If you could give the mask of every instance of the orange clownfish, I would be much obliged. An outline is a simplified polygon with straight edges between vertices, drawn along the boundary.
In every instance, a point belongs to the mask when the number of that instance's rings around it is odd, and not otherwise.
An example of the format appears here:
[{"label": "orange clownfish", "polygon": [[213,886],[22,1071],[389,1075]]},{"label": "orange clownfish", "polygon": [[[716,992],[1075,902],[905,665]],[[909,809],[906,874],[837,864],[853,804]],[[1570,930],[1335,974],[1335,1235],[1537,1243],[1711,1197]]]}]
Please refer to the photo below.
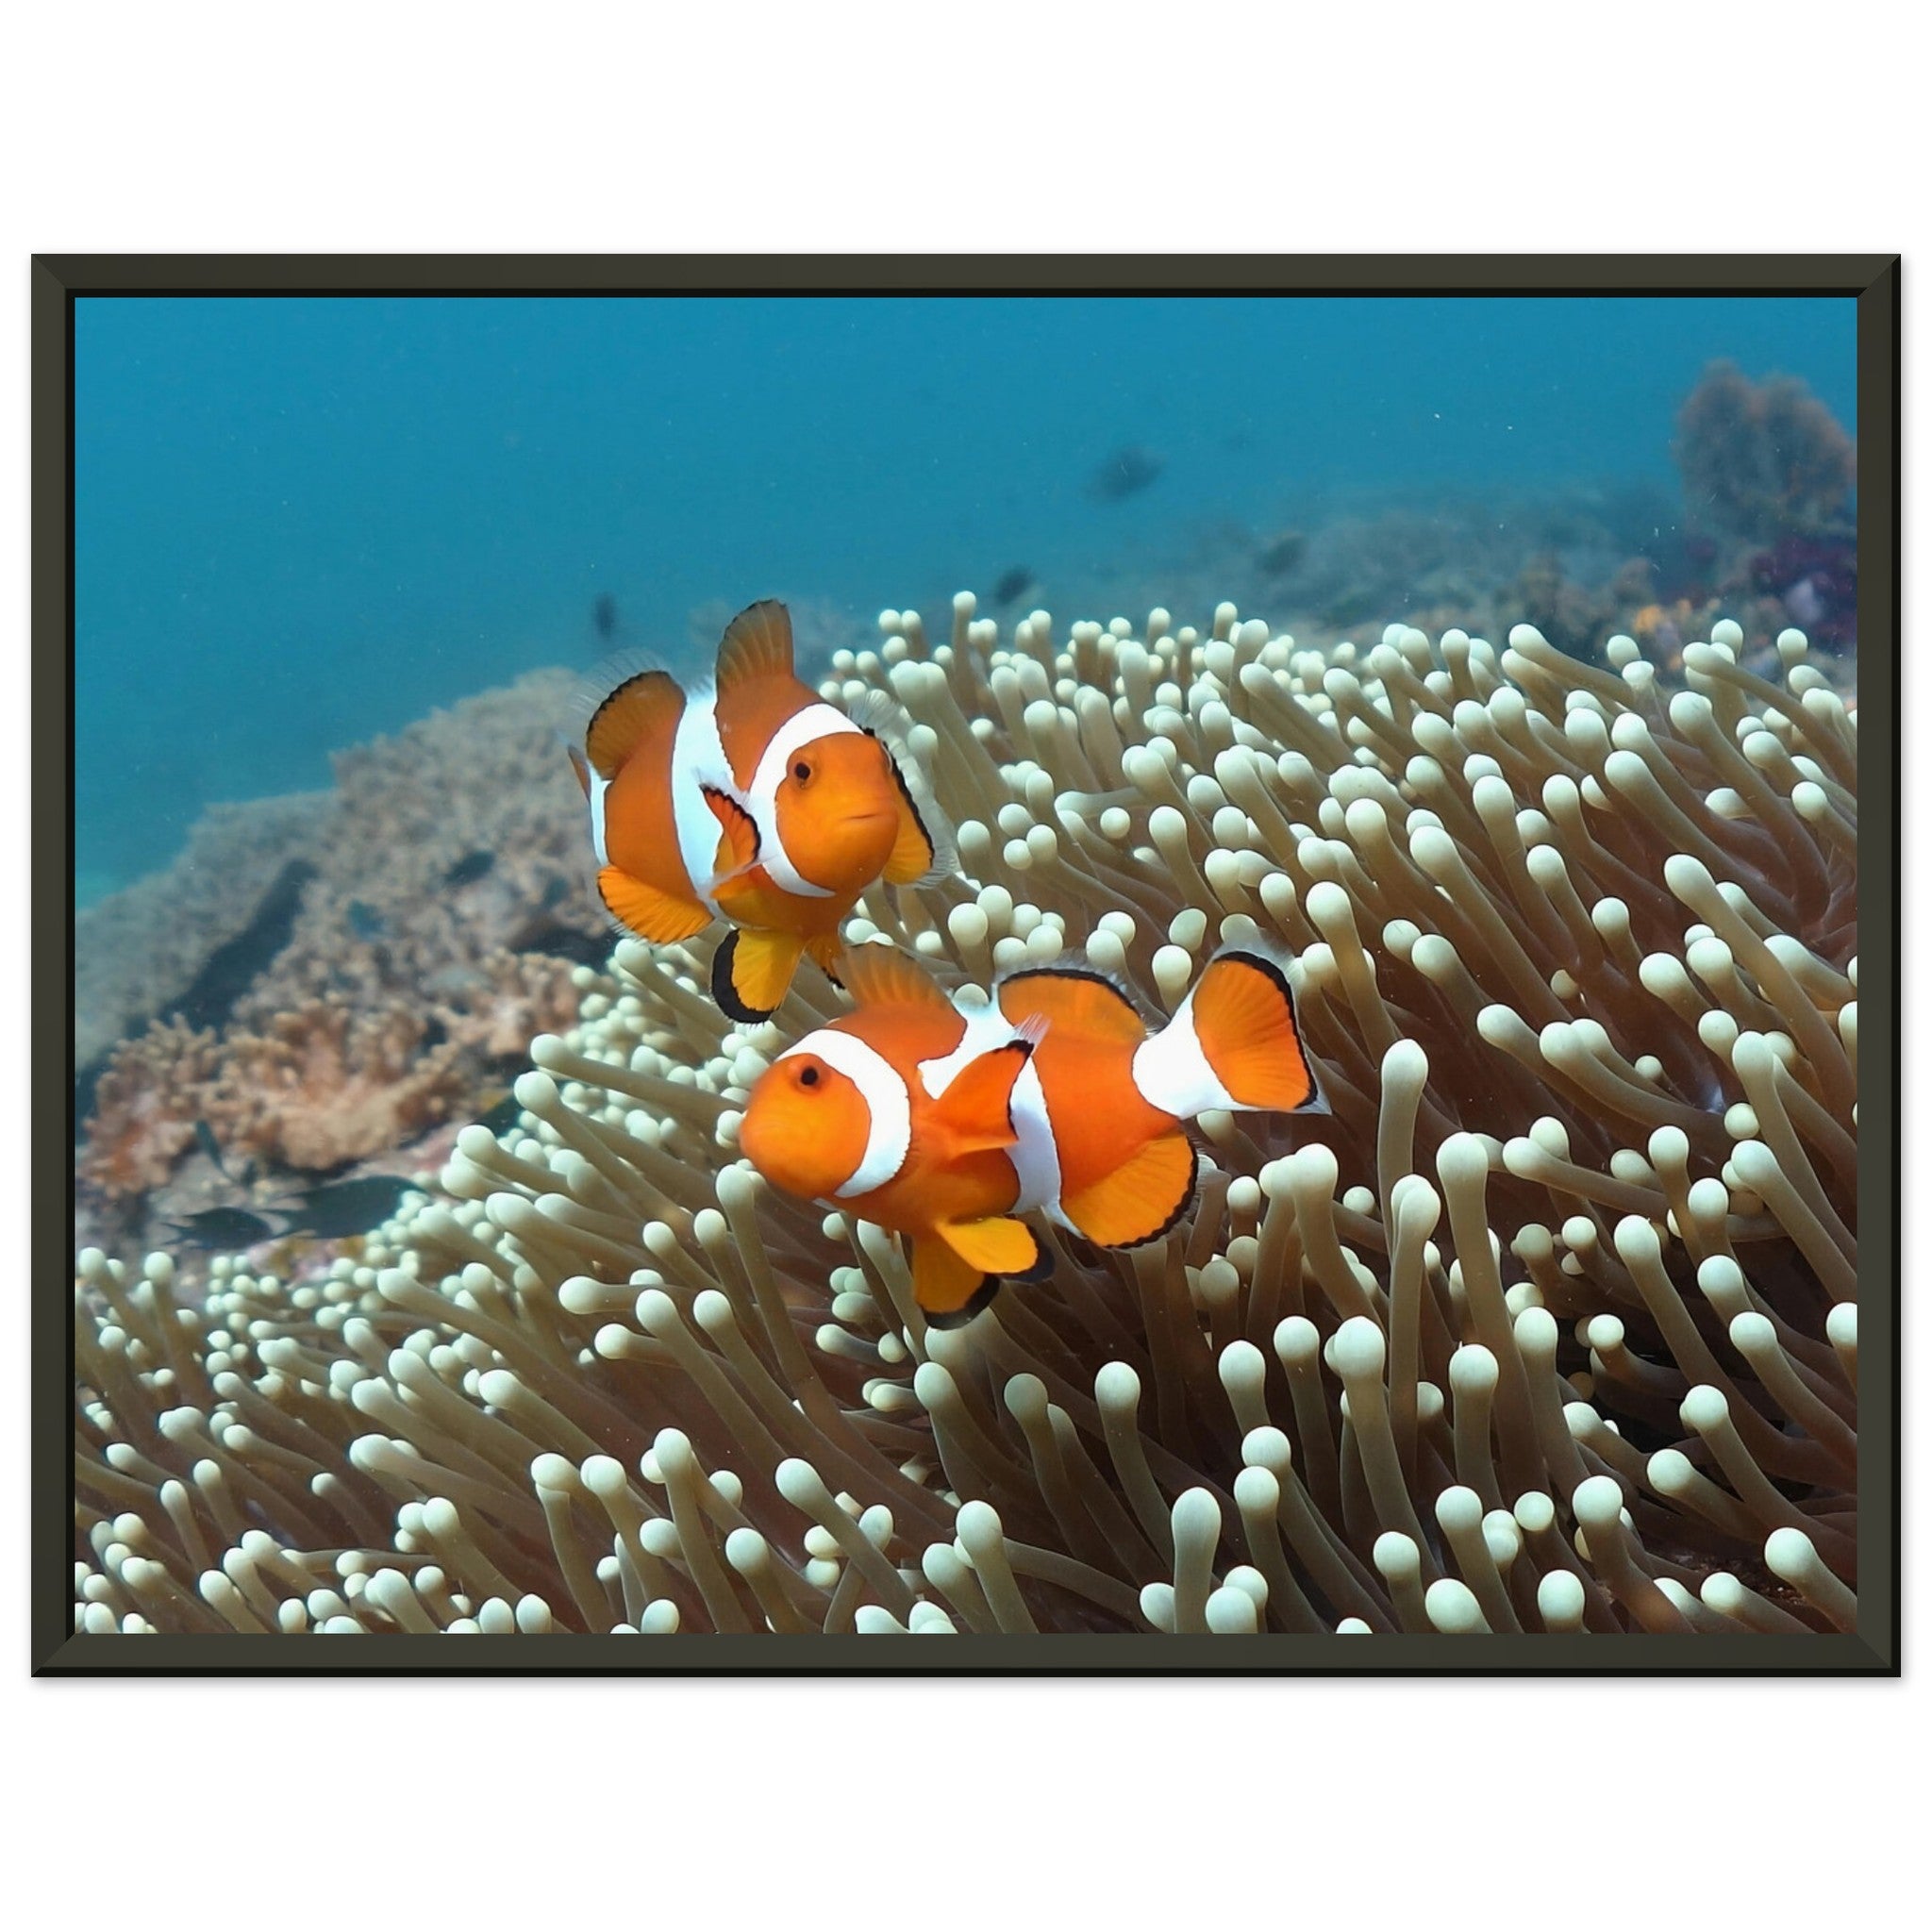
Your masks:
[{"label": "orange clownfish", "polygon": [[602,902],[622,928],[656,944],[690,939],[722,917],[734,926],[713,959],[712,991],[722,1008],[738,1023],[762,1022],[781,1003],[804,952],[830,973],[841,950],[841,926],[859,896],[879,879],[903,886],[953,870],[948,830],[905,747],[903,720],[888,698],[873,698],[854,716],[824,702],[794,675],[791,624],[783,604],[767,600],[742,610],[723,633],[713,691],[687,693],[665,670],[617,664],[589,688],[581,741],[568,749],[588,803]]},{"label": "orange clownfish", "polygon": [[883,944],[848,949],[840,970],[858,1009],[796,1042],[757,1079],[739,1133],[742,1152],[772,1184],[910,1237],[914,1295],[929,1320],[954,1326],[984,1307],[1004,1276],[1039,1277],[1048,1264],[1037,1237],[1016,1215],[1034,1210],[1100,1247],[1130,1247],[1163,1236],[1183,1215],[1193,1191],[1197,1159],[1184,1124],[1208,1108],[1294,1110],[1324,1106],[1301,1041],[1284,967],[1254,947],[1228,947],[1213,956],[1171,1021],[1151,1035],[1137,1008],[1111,980],[1088,967],[1055,965],[1020,970],[997,981],[990,1003],[950,1000],[909,957]]}]

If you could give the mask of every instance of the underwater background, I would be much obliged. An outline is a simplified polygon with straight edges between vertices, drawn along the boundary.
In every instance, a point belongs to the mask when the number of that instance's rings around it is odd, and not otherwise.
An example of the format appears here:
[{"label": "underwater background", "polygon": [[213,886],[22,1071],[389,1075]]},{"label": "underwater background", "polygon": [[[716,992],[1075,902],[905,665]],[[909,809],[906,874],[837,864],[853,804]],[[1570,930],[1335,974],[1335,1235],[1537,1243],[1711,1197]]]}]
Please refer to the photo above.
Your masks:
[{"label": "underwater background", "polygon": [[724,623],[758,596],[788,602],[807,675],[880,642],[880,607],[923,605],[941,629],[959,589],[1008,633],[1027,614],[1207,625],[1226,601],[1320,649],[1398,622],[1501,639],[1521,621],[1586,660],[1628,631],[1667,676],[1720,614],[1742,625],[1744,665],[1772,671],[1776,632],[1798,624],[1847,694],[1856,691],[1855,303],[1836,298],[313,298],[81,299],[75,320],[75,1097],[78,1240],[238,1249],[291,1229],[341,1238],[388,1212],[408,1175],[436,1172],[459,1124],[505,1109],[531,1038],[575,1019],[577,974],[608,955],[578,798],[559,742],[577,679],[611,650],[646,650],[686,677],[708,674]]},{"label": "underwater background", "polygon": [[[82,302],[76,334],[75,1629],[361,1633],[971,1631],[1810,1633],[1857,1628],[1857,685],[1854,305],[1850,301],[1154,300]],[[1198,1108],[1165,1224],[1079,1217],[1023,1230],[1041,1263],[957,1327],[868,1206],[824,1199],[753,1130],[770,1056],[846,1010],[817,966],[751,998],[713,929],[614,943],[564,742],[594,660],[641,650],[695,681],[735,611],[784,603],[803,675],[857,718],[883,700],[951,832],[850,900],[845,940],[890,939],[949,986],[1073,971],[1196,1039],[1189,991],[1247,957],[1324,1105]],[[1092,1156],[1105,1102],[1090,1072],[1050,1124],[1059,1153]]]},{"label": "underwater background", "polygon": [[[1756,525],[1679,472],[1677,414],[1711,362],[1729,359],[1751,381],[1793,376],[1849,431],[1855,412],[1854,303],[1848,298],[798,298],[81,299],[75,320],[75,904],[86,905],[175,858],[204,804],[327,786],[330,755],[539,665],[590,665],[612,643],[654,647],[675,668],[708,663],[724,618],[758,595],[787,598],[807,649],[863,638],[881,605],[978,590],[984,608],[1108,615],[1144,603],[1234,597],[1275,623],[1387,624],[1514,580],[1533,559],[1591,592],[1637,558],[1655,565],[1634,606],[1734,589],[1726,575],[1775,592],[1844,574],[1842,555],[1753,560],[1805,531],[1805,514]],[[1809,620],[1850,621],[1847,587],[1827,580]]]}]

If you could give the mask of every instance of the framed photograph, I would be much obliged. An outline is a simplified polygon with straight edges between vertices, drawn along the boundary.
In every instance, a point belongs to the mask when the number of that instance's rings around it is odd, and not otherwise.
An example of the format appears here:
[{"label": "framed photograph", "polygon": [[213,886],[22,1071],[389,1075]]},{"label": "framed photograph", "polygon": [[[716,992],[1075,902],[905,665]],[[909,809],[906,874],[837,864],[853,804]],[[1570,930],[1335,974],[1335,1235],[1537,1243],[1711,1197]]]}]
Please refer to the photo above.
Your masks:
[{"label": "framed photograph", "polygon": [[36,1033],[73,1049],[36,1057],[34,1665],[38,1672],[1896,1673],[1898,1666],[1898,265],[1895,258],[42,258],[35,263]]}]

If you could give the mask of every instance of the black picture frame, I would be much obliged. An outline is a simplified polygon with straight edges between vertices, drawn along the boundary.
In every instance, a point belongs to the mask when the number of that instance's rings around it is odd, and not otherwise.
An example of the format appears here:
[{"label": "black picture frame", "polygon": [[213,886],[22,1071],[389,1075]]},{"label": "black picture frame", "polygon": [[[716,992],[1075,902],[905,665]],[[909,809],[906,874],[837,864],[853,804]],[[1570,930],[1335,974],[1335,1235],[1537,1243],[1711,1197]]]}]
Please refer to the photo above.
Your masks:
[{"label": "black picture frame", "polygon": [[[618,1673],[641,1674],[1898,1674],[1900,1668],[1900,1162],[1898,1089],[1900,991],[1899,719],[1895,640],[1900,625],[1900,264],[1896,256],[1264,257],[117,257],[48,255],[33,260],[32,812],[33,1197],[31,1660],[37,1675]],[[1857,298],[1859,632],[1877,645],[1861,657],[1860,789],[1867,801],[1858,863],[1881,888],[1860,908],[1865,1026],[1858,1146],[1861,1279],[1874,1286],[1861,1325],[1859,1625],[1855,1635],[1671,1638],[1607,1646],[1574,1636],[1407,1637],[1393,1661],[1388,1648],[1283,1635],[1235,1647],[1191,1636],[971,1637],[945,1646],[859,1645],[840,1638],[713,1636],[706,1643],[624,1645],[584,1639],[539,1651],[490,1635],[455,1646],[380,1637],[357,1645],[275,1645],[229,1637],[163,1636],[124,1646],[74,1636],[71,1605],[73,1333],[68,1309],[53,1301],[54,1283],[71,1257],[72,1187],[74,577],[73,425],[74,304],[80,296],[124,294],[594,294],[599,292],[1547,295],[1838,295]]]}]

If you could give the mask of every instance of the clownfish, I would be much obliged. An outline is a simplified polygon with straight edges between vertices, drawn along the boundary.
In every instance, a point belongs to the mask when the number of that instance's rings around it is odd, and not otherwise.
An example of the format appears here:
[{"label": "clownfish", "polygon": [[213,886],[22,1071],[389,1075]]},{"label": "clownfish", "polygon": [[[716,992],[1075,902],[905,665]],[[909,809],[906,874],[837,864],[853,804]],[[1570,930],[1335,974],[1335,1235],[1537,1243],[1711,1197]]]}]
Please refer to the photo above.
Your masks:
[{"label": "clownfish", "polygon": [[831,974],[841,948],[841,926],[860,895],[881,878],[899,886],[938,877],[955,869],[949,831],[906,747],[903,719],[891,700],[875,694],[849,714],[824,702],[794,675],[791,628],[784,605],[769,600],[750,606],[727,625],[719,646],[714,690],[686,692],[666,670],[616,661],[586,689],[581,742],[567,747],[588,803],[601,902],[622,929],[657,944],[690,940],[721,917],[734,927],[714,957],[710,984],[721,1009],[741,1024],[764,1021],[784,998],[804,952]]},{"label": "clownfish", "polygon": [[930,1322],[955,1326],[978,1312],[1005,1277],[1039,1278],[1050,1264],[1035,1233],[1015,1216],[1034,1210],[1099,1247],[1129,1247],[1160,1238],[1180,1220],[1193,1193],[1197,1156],[1184,1125],[1208,1108],[1291,1110],[1324,1108],[1318,1084],[1302,1045],[1284,966],[1254,947],[1225,947],[1211,958],[1169,1023],[1151,1033],[1136,1006],[1112,980],[1086,966],[1046,965],[1004,975],[983,1006],[949,999],[909,957],[883,944],[850,948],[840,966],[857,1010],[799,1040],[753,1084],[740,1129],[740,1145],[756,1169],[783,1191],[847,1211],[910,1238],[914,1295]]}]

